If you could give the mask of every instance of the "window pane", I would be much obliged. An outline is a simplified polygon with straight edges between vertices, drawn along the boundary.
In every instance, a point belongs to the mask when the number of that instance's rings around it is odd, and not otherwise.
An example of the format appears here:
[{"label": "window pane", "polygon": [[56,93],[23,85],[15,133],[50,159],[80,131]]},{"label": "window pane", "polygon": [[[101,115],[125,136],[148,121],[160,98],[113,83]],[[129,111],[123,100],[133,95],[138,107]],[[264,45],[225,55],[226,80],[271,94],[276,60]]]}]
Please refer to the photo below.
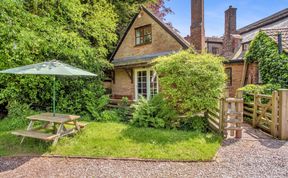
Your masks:
[{"label": "window pane", "polygon": [[152,42],[152,38],[151,25],[147,26],[144,26],[136,29],[135,31],[135,35],[136,41],[135,39],[136,45],[138,45],[150,43]]}]

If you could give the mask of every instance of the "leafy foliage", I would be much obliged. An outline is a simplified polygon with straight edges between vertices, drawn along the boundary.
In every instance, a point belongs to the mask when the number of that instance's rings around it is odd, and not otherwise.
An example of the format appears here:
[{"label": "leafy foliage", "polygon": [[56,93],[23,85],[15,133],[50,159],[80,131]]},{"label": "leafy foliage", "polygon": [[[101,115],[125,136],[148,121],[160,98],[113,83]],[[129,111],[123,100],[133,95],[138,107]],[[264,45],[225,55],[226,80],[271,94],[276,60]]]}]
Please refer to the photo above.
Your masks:
[{"label": "leafy foliage", "polygon": [[150,100],[148,100],[142,97],[138,102],[132,106],[135,110],[134,109],[133,115],[132,124],[139,127],[147,127],[160,128],[164,128],[171,127],[171,122],[176,118],[177,114],[177,113],[173,108],[169,107],[167,103],[160,94],[155,96]]},{"label": "leafy foliage", "polygon": [[248,94],[264,94],[271,95],[273,91],[280,89],[282,87],[279,85],[268,84],[264,85],[258,85],[250,84],[243,87],[238,90],[244,91],[243,92],[244,96],[243,94],[244,100],[246,102],[252,102],[254,99],[254,97]]},{"label": "leafy foliage", "polygon": [[262,82],[266,84],[269,83],[274,84],[278,84],[282,87],[287,88],[288,86],[288,73],[287,75],[288,67],[288,57],[285,53],[280,55],[278,51],[278,47],[277,43],[264,32],[259,32],[259,33],[251,43],[251,44],[248,51],[245,56],[246,61],[250,63],[254,62],[258,62],[260,67],[259,66],[260,70],[261,78]]},{"label": "leafy foliage", "polygon": [[161,92],[169,105],[177,110],[180,114],[189,115],[191,116],[207,109],[216,107],[225,85],[226,76],[221,58],[208,54],[194,54],[188,51],[183,51],[170,56],[161,57],[155,60],[156,64],[154,67],[159,77],[159,82],[161,86]]},{"label": "leafy foliage", "polygon": [[[113,45],[117,39],[115,32],[117,23],[117,15],[114,11],[113,6],[105,0],[90,1],[72,0],[48,0],[26,1],[17,0],[13,1],[7,0],[2,0],[0,4],[1,15],[0,22],[0,70],[55,59],[62,61],[98,74],[98,78],[58,78],[57,83],[57,96],[58,100],[57,107],[61,112],[78,113],[97,117],[99,112],[105,103],[105,97],[102,97],[104,91],[102,85],[103,70],[111,67],[106,59],[109,52],[108,47]],[[51,108],[51,100],[52,78],[44,76],[26,76],[0,75],[0,103],[8,103],[16,101],[25,104],[31,104],[31,107],[44,109],[46,110]]]}]

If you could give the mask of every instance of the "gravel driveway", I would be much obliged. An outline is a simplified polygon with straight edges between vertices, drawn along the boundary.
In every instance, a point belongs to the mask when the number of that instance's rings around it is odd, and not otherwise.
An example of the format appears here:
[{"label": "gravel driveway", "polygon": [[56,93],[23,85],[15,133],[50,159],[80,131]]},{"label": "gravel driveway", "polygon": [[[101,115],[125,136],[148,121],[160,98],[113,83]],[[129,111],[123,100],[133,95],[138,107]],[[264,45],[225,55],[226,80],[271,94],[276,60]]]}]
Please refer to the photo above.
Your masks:
[{"label": "gravel driveway", "polygon": [[166,162],[123,161],[118,160],[84,159],[78,159],[72,158],[68,159],[62,158],[49,158],[45,157],[37,158],[22,157],[16,158],[0,158],[0,177],[214,177],[288,177],[288,142],[285,142],[272,139],[258,130],[253,129],[249,126],[245,124],[243,139],[239,140],[229,139],[224,141],[223,145],[219,151],[215,162],[196,163]]}]

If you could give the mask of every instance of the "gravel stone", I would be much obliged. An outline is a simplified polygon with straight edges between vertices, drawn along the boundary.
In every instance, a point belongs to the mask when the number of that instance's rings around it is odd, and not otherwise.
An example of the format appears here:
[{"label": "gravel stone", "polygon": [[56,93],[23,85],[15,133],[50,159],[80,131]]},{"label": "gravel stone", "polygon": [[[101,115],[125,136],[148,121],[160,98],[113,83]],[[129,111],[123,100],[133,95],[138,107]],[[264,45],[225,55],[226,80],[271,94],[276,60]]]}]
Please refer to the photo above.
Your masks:
[{"label": "gravel stone", "polygon": [[119,160],[95,159],[36,157],[4,157],[0,158],[0,177],[77,177],[165,177],[214,177],[212,178],[222,177],[288,177],[288,142],[277,140],[272,138],[261,131],[252,128],[245,123],[243,137],[241,140],[231,139],[226,139],[219,151],[214,162],[166,162]]}]

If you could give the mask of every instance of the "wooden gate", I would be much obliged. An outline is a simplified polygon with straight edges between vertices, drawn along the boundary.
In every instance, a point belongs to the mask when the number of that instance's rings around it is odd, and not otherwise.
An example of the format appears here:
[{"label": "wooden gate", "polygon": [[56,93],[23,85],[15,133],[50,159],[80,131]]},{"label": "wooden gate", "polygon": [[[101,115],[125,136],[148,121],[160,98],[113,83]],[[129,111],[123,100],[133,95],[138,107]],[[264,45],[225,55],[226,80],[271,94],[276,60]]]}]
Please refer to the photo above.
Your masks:
[{"label": "wooden gate", "polygon": [[265,131],[275,137],[282,139],[288,139],[288,90],[282,89],[283,90],[274,91],[272,95],[266,95],[255,93],[257,94],[250,94],[248,93],[244,95],[253,96],[253,102],[244,102],[244,117],[251,119],[253,127],[257,127]]}]

